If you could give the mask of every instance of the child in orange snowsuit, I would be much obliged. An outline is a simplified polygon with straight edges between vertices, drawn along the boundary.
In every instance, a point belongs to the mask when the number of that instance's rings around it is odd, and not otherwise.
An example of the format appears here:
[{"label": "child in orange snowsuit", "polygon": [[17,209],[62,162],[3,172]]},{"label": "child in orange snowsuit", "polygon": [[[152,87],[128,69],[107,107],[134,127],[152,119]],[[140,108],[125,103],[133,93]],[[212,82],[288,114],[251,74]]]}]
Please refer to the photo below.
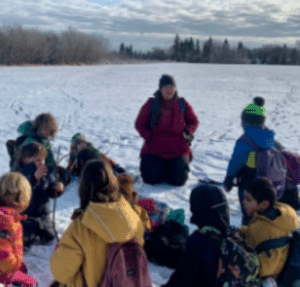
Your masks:
[{"label": "child in orange snowsuit", "polygon": [[27,217],[19,214],[28,207],[31,196],[31,187],[29,181],[21,174],[17,172],[13,172],[3,175],[0,179],[0,283],[5,284],[19,284],[24,287],[37,286],[36,280],[27,274],[27,269],[23,262],[23,231],[20,221]]}]

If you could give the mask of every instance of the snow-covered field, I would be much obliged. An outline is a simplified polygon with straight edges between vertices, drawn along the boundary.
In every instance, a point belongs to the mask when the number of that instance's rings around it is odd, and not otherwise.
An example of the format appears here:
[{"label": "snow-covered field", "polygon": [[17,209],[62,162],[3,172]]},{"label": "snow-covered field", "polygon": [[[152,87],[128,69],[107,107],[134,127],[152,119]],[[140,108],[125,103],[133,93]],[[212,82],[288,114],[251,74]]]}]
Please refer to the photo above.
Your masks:
[{"label": "snow-covered field", "polygon": [[[138,174],[139,160],[139,152],[143,142],[134,128],[134,121],[142,104],[156,91],[160,76],[166,73],[174,76],[180,96],[184,96],[192,105],[200,120],[200,124],[192,146],[194,155],[189,180],[184,187],[172,187],[163,184],[155,186],[151,186],[138,182],[135,187],[140,194],[166,202],[173,208],[184,208],[188,224],[190,216],[189,205],[189,195],[192,188],[197,185],[198,180],[207,176],[220,181],[224,178],[228,162],[236,140],[242,132],[240,125],[240,115],[243,108],[257,95],[265,98],[268,111],[267,126],[275,130],[278,140],[289,150],[300,153],[300,67],[282,66],[171,64],[142,64],[138,65],[117,65],[81,67],[0,67],[1,115],[0,144],[0,168],[1,174],[8,171],[9,158],[5,146],[6,139],[18,137],[17,126],[27,120],[35,118],[39,113],[50,112],[55,116],[61,129],[53,143],[55,154],[61,146],[61,156],[68,153],[71,136],[77,132],[83,133],[100,151],[105,153],[133,174]],[[54,246],[35,246],[24,257],[31,274],[35,276],[42,287],[48,286],[52,279],[49,269],[49,259],[53,250]],[[64,195],[57,200],[56,225],[60,236],[68,226],[73,208],[78,207],[77,183],[75,179],[67,188]],[[230,206],[233,225],[240,225],[240,212],[236,188],[227,195]],[[172,271],[166,268],[150,265],[154,285],[159,286],[167,281]],[[67,158],[60,163],[65,167]],[[195,228],[190,224],[191,231]]]}]

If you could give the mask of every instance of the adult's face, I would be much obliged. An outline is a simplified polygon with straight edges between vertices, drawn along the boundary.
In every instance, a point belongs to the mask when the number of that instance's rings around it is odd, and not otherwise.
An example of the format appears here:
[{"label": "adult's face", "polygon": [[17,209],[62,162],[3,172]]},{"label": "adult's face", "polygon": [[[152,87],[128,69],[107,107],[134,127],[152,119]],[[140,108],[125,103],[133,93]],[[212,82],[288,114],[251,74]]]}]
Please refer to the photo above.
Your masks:
[{"label": "adult's face", "polygon": [[174,96],[176,92],[176,87],[172,85],[166,85],[161,88],[161,93],[164,100],[171,100]]}]

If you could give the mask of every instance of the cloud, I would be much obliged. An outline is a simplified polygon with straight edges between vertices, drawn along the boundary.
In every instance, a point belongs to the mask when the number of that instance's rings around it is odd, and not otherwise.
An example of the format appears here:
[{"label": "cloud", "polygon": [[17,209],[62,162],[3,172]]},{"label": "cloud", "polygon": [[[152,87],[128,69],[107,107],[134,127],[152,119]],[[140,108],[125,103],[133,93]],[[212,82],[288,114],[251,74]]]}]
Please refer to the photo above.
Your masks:
[{"label": "cloud", "polygon": [[225,1],[217,0],[166,0],[162,1],[154,0],[125,0],[121,1],[115,0],[34,0],[1,0],[0,7],[0,18],[5,25],[12,25],[19,24],[26,27],[32,27],[50,30],[61,30],[70,27],[85,32],[99,33],[111,40],[115,48],[122,42],[133,45],[134,49],[141,47],[143,49],[149,44],[148,48],[162,44],[171,46],[175,34],[179,34],[182,38],[191,36],[203,40],[211,36],[216,39],[222,40],[226,38],[235,41],[257,42],[257,46],[269,42],[279,43],[299,39],[300,35],[300,2],[272,0],[259,1],[255,0],[229,0]]},{"label": "cloud", "polygon": [[117,4],[121,1],[119,0],[88,0],[88,2],[89,2],[100,5],[101,6],[110,6],[116,4]]}]

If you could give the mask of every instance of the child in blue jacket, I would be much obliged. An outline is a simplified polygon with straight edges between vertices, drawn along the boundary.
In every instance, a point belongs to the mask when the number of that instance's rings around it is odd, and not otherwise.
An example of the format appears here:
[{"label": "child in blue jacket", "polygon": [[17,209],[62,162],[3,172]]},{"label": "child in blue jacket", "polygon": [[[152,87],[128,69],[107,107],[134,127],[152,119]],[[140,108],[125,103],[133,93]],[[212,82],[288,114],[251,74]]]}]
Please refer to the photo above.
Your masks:
[{"label": "child in blue jacket", "polygon": [[[244,197],[243,191],[246,183],[255,177],[256,173],[256,165],[255,160],[256,152],[254,146],[242,139],[240,137],[236,142],[233,153],[229,162],[226,176],[224,182],[224,188],[228,193],[232,188],[236,177],[239,191],[239,200],[241,205],[243,217],[243,224],[247,224],[249,219],[242,204]],[[241,115],[241,119],[244,135],[256,144],[260,149],[269,149],[273,147],[277,147],[277,144],[275,140],[275,132],[269,129],[265,126],[265,122],[267,115],[267,111],[264,106],[264,99],[261,97],[256,97],[251,104],[248,105],[243,111]]]}]

